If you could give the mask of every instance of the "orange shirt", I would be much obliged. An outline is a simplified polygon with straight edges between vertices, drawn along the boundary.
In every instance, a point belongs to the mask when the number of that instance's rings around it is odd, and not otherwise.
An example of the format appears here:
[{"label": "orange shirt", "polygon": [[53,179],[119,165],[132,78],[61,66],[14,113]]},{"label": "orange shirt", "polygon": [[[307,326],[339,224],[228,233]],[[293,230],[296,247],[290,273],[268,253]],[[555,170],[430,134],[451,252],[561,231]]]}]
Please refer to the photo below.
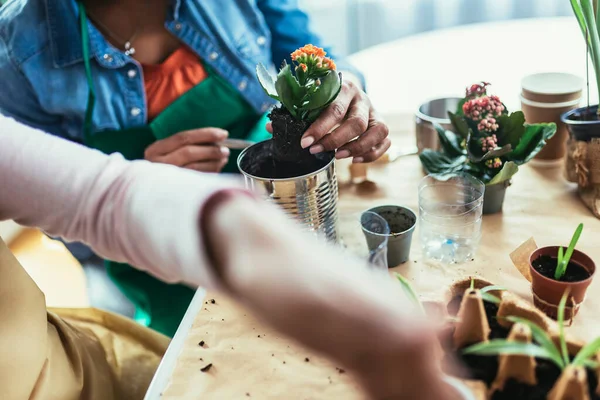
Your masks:
[{"label": "orange shirt", "polygon": [[171,54],[162,64],[154,65],[143,65],[144,79],[149,122],[158,115],[174,101],[186,92],[208,77],[207,73],[198,56],[185,46],[182,46]]}]

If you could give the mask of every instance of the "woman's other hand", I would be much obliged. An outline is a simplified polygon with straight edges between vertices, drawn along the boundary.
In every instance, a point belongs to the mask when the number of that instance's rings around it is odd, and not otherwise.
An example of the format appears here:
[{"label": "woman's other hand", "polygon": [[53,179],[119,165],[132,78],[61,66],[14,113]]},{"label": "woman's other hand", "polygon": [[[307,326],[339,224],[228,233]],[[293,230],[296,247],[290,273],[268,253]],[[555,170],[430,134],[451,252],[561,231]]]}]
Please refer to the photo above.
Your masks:
[{"label": "woman's other hand", "polygon": [[160,163],[169,164],[188,169],[204,172],[212,172],[217,173],[221,171],[228,161],[230,153],[229,149],[218,144],[228,137],[228,132],[222,129],[216,128],[204,128],[181,132],[170,137],[156,142],[151,145],[146,149],[144,158],[149,161]]}]

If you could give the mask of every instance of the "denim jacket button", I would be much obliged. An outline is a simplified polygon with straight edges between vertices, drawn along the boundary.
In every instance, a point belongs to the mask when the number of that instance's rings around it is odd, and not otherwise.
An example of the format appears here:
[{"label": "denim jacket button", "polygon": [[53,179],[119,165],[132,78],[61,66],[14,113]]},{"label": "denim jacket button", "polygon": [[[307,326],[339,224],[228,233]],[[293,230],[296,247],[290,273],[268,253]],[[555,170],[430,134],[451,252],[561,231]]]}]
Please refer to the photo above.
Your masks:
[{"label": "denim jacket button", "polygon": [[262,46],[266,44],[266,37],[263,36],[259,36],[256,41],[258,45]]},{"label": "denim jacket button", "polygon": [[108,54],[104,54],[103,57],[104,60],[110,63],[113,61],[113,57],[112,56]]},{"label": "denim jacket button", "polygon": [[210,60],[214,61],[215,60],[219,57],[219,54],[216,52],[212,52],[209,56]]},{"label": "denim jacket button", "polygon": [[238,89],[242,91],[246,89],[247,88],[247,84],[248,84],[246,80],[244,80],[238,85]]},{"label": "denim jacket button", "polygon": [[180,23],[176,23],[175,26],[175,30],[179,31],[180,29],[181,31],[182,25]]},{"label": "denim jacket button", "polygon": [[137,107],[133,107],[130,112],[131,114],[131,116],[136,117],[141,114],[141,109]]},{"label": "denim jacket button", "polygon": [[132,79],[136,77],[137,75],[137,71],[133,69],[132,69],[127,72],[128,77]]}]

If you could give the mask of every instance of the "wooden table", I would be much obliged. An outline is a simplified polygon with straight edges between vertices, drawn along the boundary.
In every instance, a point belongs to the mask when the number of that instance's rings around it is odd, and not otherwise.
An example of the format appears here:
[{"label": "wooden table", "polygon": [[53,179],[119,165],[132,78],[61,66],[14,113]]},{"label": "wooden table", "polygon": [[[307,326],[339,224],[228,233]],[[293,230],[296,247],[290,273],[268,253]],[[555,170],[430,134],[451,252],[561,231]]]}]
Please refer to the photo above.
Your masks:
[{"label": "wooden table", "polygon": [[[348,400],[358,398],[351,379],[335,370],[335,366],[280,337],[255,320],[241,307],[213,294],[208,294],[206,298],[199,297],[188,313],[186,321],[169,351],[147,399],[230,399],[244,398],[245,390],[254,398],[266,399],[343,398]],[[453,280],[476,275],[506,287],[530,300],[530,286],[511,264],[509,253],[533,235],[539,245],[567,244],[577,224],[584,221],[585,230],[577,247],[600,261],[600,248],[596,245],[600,232],[600,223],[577,198],[574,185],[564,181],[562,168],[525,166],[515,177],[513,186],[508,189],[503,213],[484,217],[482,244],[474,261],[465,264],[447,266],[422,259],[417,228],[410,262],[393,269],[412,279],[422,296],[440,294]],[[340,180],[340,212],[344,214],[361,211],[375,205],[390,203],[417,209],[417,186],[423,175],[418,157],[408,156],[390,164],[370,167],[369,178],[377,184],[377,190],[366,193],[356,186],[347,183],[347,164],[341,163],[337,167]],[[596,280],[577,320],[571,330],[581,338],[590,339],[600,334],[600,294],[598,290],[600,281]],[[405,115],[393,129],[393,138],[400,143],[412,144],[414,139],[412,115]],[[215,366],[209,374],[199,371],[209,362]],[[206,300],[216,298],[216,305],[206,304]],[[197,345],[202,340],[206,341],[207,347]]]}]

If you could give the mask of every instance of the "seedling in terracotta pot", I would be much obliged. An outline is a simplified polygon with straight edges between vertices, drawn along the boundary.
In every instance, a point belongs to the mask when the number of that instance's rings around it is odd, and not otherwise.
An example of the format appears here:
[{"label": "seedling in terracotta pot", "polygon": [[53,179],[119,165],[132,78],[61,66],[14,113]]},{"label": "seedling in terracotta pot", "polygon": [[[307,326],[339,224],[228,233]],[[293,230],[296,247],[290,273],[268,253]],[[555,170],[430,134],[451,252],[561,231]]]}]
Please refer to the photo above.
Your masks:
[{"label": "seedling in terracotta pot", "polygon": [[269,116],[273,125],[274,156],[276,160],[286,162],[308,161],[314,158],[308,150],[301,147],[301,138],[310,125],[316,120],[323,110],[333,102],[341,91],[342,83],[341,74],[336,71],[336,65],[334,61],[326,57],[326,52],[321,48],[309,44],[291,53],[292,65],[284,61],[281,68],[276,77],[272,76],[262,64],[257,65],[257,76],[265,92],[272,98],[280,102],[281,106],[273,109]]},{"label": "seedling in terracotta pot", "polygon": [[570,295],[566,310],[567,319],[571,320],[575,316],[595,273],[595,263],[585,254],[575,249],[583,229],[583,224],[579,224],[567,249],[557,246],[543,247],[536,250],[530,255],[530,272],[535,305],[551,317],[556,318],[557,314],[557,306],[564,293],[568,291]]},{"label": "seedling in terracotta pot", "polygon": [[[548,361],[555,365],[565,377],[571,379],[573,368],[586,375],[585,369],[595,369],[599,366],[595,359],[600,348],[600,337],[585,346],[573,357],[569,354],[564,330],[565,312],[568,297],[565,293],[561,299],[558,309],[558,316],[559,336],[557,345],[546,331],[535,323],[526,319],[517,317],[506,317],[509,322],[526,326],[530,329],[533,339],[537,343],[527,343],[497,339],[473,345],[463,350],[463,354],[468,355],[491,356],[514,355],[526,356]],[[564,394],[562,387],[565,379],[562,377],[555,382],[550,383],[554,386],[548,387],[548,394],[560,391]],[[583,388],[572,384],[568,390],[574,393],[588,392],[588,382],[583,382]],[[565,398],[583,398],[578,396]]]},{"label": "seedling in terracotta pot", "polygon": [[501,211],[505,192],[513,175],[517,173],[519,166],[528,162],[535,157],[557,130],[556,123],[526,124],[524,114],[520,111],[510,113],[498,96],[488,94],[489,82],[471,85],[466,91],[466,95],[459,104],[456,113],[449,113],[454,131],[446,130],[439,125],[435,125],[439,138],[441,150],[437,151],[429,149],[425,150],[420,156],[423,167],[428,174],[440,175],[444,176],[461,172],[470,174],[486,184],[484,203],[484,215]]}]

